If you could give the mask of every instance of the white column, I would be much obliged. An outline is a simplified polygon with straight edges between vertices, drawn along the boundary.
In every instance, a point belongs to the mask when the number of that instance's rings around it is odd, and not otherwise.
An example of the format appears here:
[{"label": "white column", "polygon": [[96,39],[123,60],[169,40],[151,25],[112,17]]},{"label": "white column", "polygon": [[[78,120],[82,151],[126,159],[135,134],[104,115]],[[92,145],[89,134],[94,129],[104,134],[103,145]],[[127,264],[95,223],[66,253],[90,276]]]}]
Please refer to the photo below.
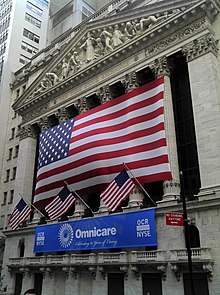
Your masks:
[{"label": "white column", "polygon": [[220,189],[220,128],[220,76],[219,63],[217,57],[217,43],[211,33],[204,36],[189,44],[183,48],[183,51],[187,57],[191,90],[193,108],[197,143],[201,184],[200,196],[204,195],[207,193],[214,192]]},{"label": "white column", "polygon": [[63,269],[66,273],[65,293],[65,295],[77,295],[79,294],[78,279],[77,273],[75,269],[70,267],[71,268],[65,269],[67,270]]},{"label": "white column", "polygon": [[20,135],[19,154],[17,166],[15,185],[14,200],[14,204],[16,204],[20,198],[20,193],[27,201],[31,202],[33,183],[34,172],[35,166],[36,142],[36,136],[31,128],[31,126],[24,126],[21,130]]},{"label": "white column", "polygon": [[28,269],[24,269],[23,273],[23,277],[22,288],[21,294],[24,294],[26,290],[31,289],[35,288],[34,287],[34,283],[33,279],[34,281],[33,275]]},{"label": "white column", "polygon": [[157,77],[164,76],[164,109],[165,131],[168,150],[168,155],[173,181],[165,181],[163,185],[163,189],[164,193],[163,197],[163,201],[174,201],[179,198],[180,194],[179,175],[179,169],[177,152],[176,137],[173,108],[171,88],[170,79],[170,71],[166,56],[156,60],[155,60],[153,64],[151,65]]},{"label": "white column", "polygon": [[[143,204],[144,194],[140,187],[136,187],[129,196],[129,198],[128,207],[123,208],[123,211],[127,211],[127,209],[131,209],[134,208],[138,209],[142,207]],[[130,73],[125,75],[124,85],[125,87],[125,91],[128,92],[129,92],[139,87],[137,76],[136,72],[132,72]]]},{"label": "white column", "polygon": [[42,269],[43,273],[43,278],[42,291],[42,295],[53,295],[54,293],[54,278],[52,270],[49,268],[47,268],[43,269],[45,268]]}]

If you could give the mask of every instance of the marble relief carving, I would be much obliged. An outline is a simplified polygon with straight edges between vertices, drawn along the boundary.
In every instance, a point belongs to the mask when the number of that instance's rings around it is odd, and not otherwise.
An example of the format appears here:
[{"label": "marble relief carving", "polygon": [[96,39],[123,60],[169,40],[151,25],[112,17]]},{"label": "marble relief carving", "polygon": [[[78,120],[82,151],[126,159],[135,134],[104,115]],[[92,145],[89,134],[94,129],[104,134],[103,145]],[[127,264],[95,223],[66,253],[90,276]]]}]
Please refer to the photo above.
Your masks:
[{"label": "marble relief carving", "polygon": [[157,17],[153,16],[149,16],[138,20],[129,21],[125,23],[118,24],[91,32],[87,32],[86,36],[64,57],[61,63],[59,63],[53,71],[46,73],[39,85],[29,97],[31,99],[36,96],[44,92],[58,83],[64,80],[77,72],[79,69],[84,67],[88,64],[95,61],[109,53],[110,53],[130,40],[140,35],[155,24],[166,19],[169,15]]}]

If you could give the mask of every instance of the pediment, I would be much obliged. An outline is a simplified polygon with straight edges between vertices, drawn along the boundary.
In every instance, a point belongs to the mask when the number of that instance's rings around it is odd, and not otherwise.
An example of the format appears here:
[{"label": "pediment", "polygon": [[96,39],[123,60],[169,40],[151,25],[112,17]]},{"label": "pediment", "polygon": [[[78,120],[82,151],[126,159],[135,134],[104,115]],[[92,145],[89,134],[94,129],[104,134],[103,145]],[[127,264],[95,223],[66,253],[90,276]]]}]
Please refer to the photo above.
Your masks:
[{"label": "pediment", "polygon": [[[21,97],[14,103],[13,107],[16,111],[22,108],[27,108],[43,98],[48,98],[49,94],[56,88],[64,88],[68,81],[72,80],[74,77],[87,74],[88,70],[106,59],[110,62],[113,58],[108,58],[116,53],[119,55],[131,49],[130,44],[135,42],[152,31],[161,27],[168,28],[170,23],[177,24],[180,17],[182,22],[184,11],[192,9],[191,17],[196,14],[195,9],[200,4],[189,4],[191,1],[180,1],[181,5],[185,4],[184,8],[176,5],[174,9],[172,5],[165,4],[162,11],[162,5],[158,6],[158,4],[147,6],[135,8],[131,11],[120,13],[116,16],[112,16],[97,20],[86,22],[67,44],[61,48],[58,55],[47,65],[36,79],[27,89]],[[175,18],[176,22],[171,21]],[[185,7],[188,2],[188,8]],[[211,0],[204,2],[212,2]]]}]

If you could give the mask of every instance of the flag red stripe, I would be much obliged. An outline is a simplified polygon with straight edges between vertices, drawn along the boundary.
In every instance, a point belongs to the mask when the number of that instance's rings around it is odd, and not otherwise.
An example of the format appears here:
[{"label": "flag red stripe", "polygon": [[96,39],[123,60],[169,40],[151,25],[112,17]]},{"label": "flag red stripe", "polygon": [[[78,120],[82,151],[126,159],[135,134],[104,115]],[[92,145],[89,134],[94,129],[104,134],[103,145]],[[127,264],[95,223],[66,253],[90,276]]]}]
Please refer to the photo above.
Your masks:
[{"label": "flag red stripe", "polygon": [[[113,167],[112,167],[107,170],[106,167],[98,168],[88,171],[82,173],[71,177],[66,178],[66,180],[69,184],[73,184],[84,179],[94,177],[97,175],[107,175],[110,173],[117,173],[121,170],[122,164],[120,164]],[[158,165],[163,161],[163,163],[168,163],[168,157],[167,155],[163,155],[158,157],[137,161],[133,164],[132,165],[133,169],[137,169],[139,167],[146,167]],[[37,188],[36,193],[38,194],[48,190],[48,189],[52,189],[58,187],[62,187],[63,185],[63,181],[62,179],[59,181],[55,181],[50,183],[49,188],[48,185],[47,185]],[[71,169],[72,163],[70,163],[68,169]],[[104,153],[105,159],[107,159],[110,157],[107,157]],[[58,174],[58,170],[55,174],[56,175]],[[121,154],[121,151],[119,151],[119,154]],[[82,165],[84,164],[81,161]]]},{"label": "flag red stripe", "polygon": [[[145,151],[145,152],[157,149],[163,146],[165,147],[166,145],[166,140],[163,138],[156,141],[150,143],[144,144],[140,146],[136,146],[128,148],[124,147],[124,149],[114,151],[110,152],[106,152],[92,155],[90,153],[86,158],[86,156],[78,160],[72,161],[67,164],[57,168],[46,171],[48,172],[43,173],[36,178],[38,182],[43,179],[53,176],[71,169],[74,169],[83,165],[102,160],[104,160],[112,158],[117,158],[126,155],[133,154],[137,154],[142,152]],[[148,166],[152,165],[150,161],[151,160],[147,160],[149,161],[144,163]],[[80,175],[82,175],[82,179],[84,179],[83,174],[81,171]],[[74,170],[74,174],[78,173]],[[162,161],[165,158],[161,158]],[[97,171],[98,173],[98,169],[96,169]],[[90,171],[87,172],[90,173]]]},{"label": "flag red stripe", "polygon": [[[97,118],[94,118],[85,122],[80,123],[76,122],[74,126],[73,131],[75,132],[91,125],[106,122],[108,123],[108,121],[119,118],[128,114],[133,111],[137,111],[139,109],[150,106],[154,103],[155,104],[161,100],[164,93],[160,93],[149,99],[136,103],[121,110],[119,110],[113,113],[101,116]],[[156,110],[154,111],[150,111],[150,108],[145,110],[145,111],[143,115],[136,118],[128,117],[127,120],[131,125],[135,124],[140,121],[143,121],[143,117],[146,120],[150,120],[154,118],[159,112],[159,114],[163,113],[163,107],[159,108],[155,106]],[[99,129],[101,131],[97,133],[101,134],[103,130],[103,132],[107,132],[110,130],[111,132],[112,127],[105,126],[107,128]],[[78,135],[73,138],[72,137],[72,141],[79,140],[81,135]],[[84,132],[81,136],[86,137],[90,135],[90,133]],[[125,122],[127,122],[125,120],[121,125]],[[115,127],[117,130],[117,125]],[[79,119],[76,121],[80,121]],[[93,132],[95,131],[94,129]]]}]

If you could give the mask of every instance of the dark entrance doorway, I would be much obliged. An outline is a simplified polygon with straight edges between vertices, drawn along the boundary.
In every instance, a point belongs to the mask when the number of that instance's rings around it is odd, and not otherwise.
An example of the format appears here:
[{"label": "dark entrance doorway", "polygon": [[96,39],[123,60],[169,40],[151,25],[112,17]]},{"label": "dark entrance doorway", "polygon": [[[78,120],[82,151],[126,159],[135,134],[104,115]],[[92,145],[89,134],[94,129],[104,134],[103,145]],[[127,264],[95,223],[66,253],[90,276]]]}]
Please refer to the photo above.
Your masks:
[{"label": "dark entrance doorway", "polygon": [[109,273],[108,276],[108,295],[124,295],[124,274],[122,273]]},{"label": "dark entrance doorway", "polygon": [[[194,273],[194,275],[195,291],[196,295],[209,295],[208,284],[207,278],[207,274],[205,273]],[[183,275],[184,287],[184,294],[187,295],[191,295],[192,293],[191,294],[190,278],[188,273],[184,273]]]},{"label": "dark entrance doorway", "polygon": [[34,286],[35,291],[36,289],[36,294],[39,295],[41,295],[42,291],[42,290],[43,274],[41,273],[35,273]]},{"label": "dark entrance doorway", "polygon": [[162,285],[161,274],[157,273],[143,273],[142,276],[143,294],[144,295],[162,295]]},{"label": "dark entrance doorway", "polygon": [[23,278],[23,274],[21,273],[17,273],[15,276],[15,288],[14,295],[19,295],[21,294],[22,284]]}]

